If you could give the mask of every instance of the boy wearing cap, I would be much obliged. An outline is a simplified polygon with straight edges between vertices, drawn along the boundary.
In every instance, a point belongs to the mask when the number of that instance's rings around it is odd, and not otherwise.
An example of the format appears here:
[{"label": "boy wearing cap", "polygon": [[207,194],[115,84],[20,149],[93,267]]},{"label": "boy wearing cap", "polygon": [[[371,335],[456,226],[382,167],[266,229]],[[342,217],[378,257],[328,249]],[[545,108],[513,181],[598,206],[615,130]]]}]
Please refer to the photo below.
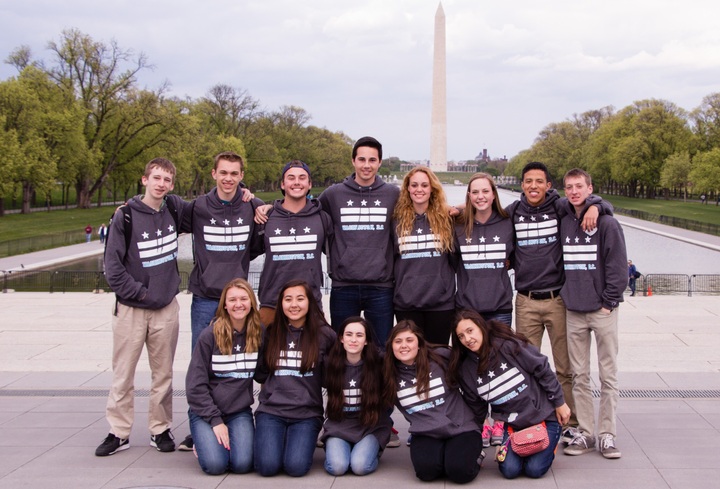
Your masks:
[{"label": "boy wearing cap", "polygon": [[332,233],[332,224],[327,214],[321,211],[321,206],[319,200],[306,198],[312,187],[311,173],[307,164],[299,160],[293,160],[285,165],[282,172],[280,184],[284,198],[274,202],[267,213],[267,221],[259,230],[265,254],[265,261],[259,285],[259,297],[261,322],[266,325],[271,324],[274,318],[278,294],[283,285],[290,280],[301,278],[307,281],[318,304],[322,309],[322,292],[323,276],[321,254]]}]

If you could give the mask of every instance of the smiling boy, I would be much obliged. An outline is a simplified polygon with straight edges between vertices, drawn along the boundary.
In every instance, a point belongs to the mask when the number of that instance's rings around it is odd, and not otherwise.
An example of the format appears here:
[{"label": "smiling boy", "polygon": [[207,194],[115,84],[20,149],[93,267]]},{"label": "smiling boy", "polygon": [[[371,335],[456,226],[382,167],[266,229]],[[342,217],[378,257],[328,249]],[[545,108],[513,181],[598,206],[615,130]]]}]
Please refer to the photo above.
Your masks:
[{"label": "smiling boy", "polygon": [[307,164],[299,160],[293,160],[285,165],[281,174],[280,185],[284,198],[275,201],[267,214],[267,221],[259,231],[265,254],[265,261],[259,285],[260,316],[262,324],[269,325],[274,318],[278,294],[285,283],[293,279],[304,279],[313,291],[314,298],[322,310],[322,293],[323,275],[321,254],[332,233],[332,224],[327,214],[323,213],[318,200],[307,198],[312,186],[311,172]]},{"label": "smiling boy", "polygon": [[[619,459],[622,453],[615,447],[616,428],[616,409],[619,396],[617,375],[618,333],[618,310],[626,285],[626,249],[623,231],[617,220],[607,215],[599,217],[597,229],[587,232],[582,229],[580,223],[589,206],[588,200],[593,191],[590,175],[583,170],[573,169],[566,174],[564,180],[565,192],[569,202],[567,215],[562,218],[560,234],[563,246],[565,281],[561,294],[567,308],[567,333],[569,357],[573,374],[573,393],[579,428],[563,453],[569,455],[579,455],[595,450],[597,433],[600,452],[606,459]],[[597,431],[596,427],[590,377],[590,351],[593,334],[596,342],[601,396]]]},{"label": "smiling boy", "polygon": [[[134,378],[136,366],[144,345],[146,345],[152,374],[148,414],[148,424],[151,436],[151,446],[162,452],[172,452],[176,448],[170,431],[172,423],[172,386],[173,364],[179,329],[179,307],[175,296],[179,291],[177,224],[184,210],[184,202],[177,196],[167,194],[173,189],[176,170],[172,162],[164,158],[156,158],[147,163],[142,180],[145,190],[144,195],[133,197],[127,205],[127,209],[118,209],[111,223],[105,255],[105,274],[109,285],[117,297],[112,319],[113,341],[113,356],[112,361],[113,379],[106,407],[106,417],[110,426],[109,434],[95,452],[96,456],[107,456],[129,448],[129,439],[134,417]],[[177,218],[172,214],[179,213]]]}]

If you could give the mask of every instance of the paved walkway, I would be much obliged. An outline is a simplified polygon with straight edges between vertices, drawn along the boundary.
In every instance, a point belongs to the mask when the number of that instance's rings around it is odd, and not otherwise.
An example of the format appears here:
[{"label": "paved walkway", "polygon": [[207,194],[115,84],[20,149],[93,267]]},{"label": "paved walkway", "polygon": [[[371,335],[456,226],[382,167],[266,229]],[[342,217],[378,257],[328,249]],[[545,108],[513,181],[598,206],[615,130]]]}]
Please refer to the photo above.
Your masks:
[{"label": "paved walkway", "polygon": [[[203,475],[191,453],[162,454],[150,447],[146,427],[149,378],[146,356],[141,359],[137,375],[136,423],[131,436],[131,449],[103,459],[92,454],[109,429],[104,418],[105,397],[110,383],[111,330],[110,311],[114,301],[113,294],[70,293],[66,294],[8,293],[0,297],[0,488],[38,487],[99,488],[148,487],[228,488],[241,486],[266,487],[359,488],[371,485],[376,489],[406,487],[416,483],[406,446],[386,450],[377,473],[362,478],[349,475],[337,478],[327,475],[322,468],[323,450],[316,450],[313,468],[306,477],[292,480],[286,476],[264,479],[254,474],[212,477]],[[620,313],[620,375],[621,397],[618,413],[618,445],[624,454],[620,460],[608,461],[596,453],[571,458],[559,453],[550,473],[540,480],[505,481],[500,475],[491,453],[473,486],[484,487],[590,488],[599,487],[687,488],[720,487],[720,299],[716,296],[655,296],[626,298]],[[183,388],[190,343],[189,311],[190,295],[180,293],[181,331],[175,365],[174,430],[180,440],[189,432]],[[101,252],[100,244],[90,243],[13,258],[0,259],[0,270],[9,270],[11,261],[28,268],[41,261],[64,260],[90,251]],[[397,413],[394,417],[402,438],[407,437],[407,424]],[[439,481],[426,486],[439,487],[453,484]]]}]

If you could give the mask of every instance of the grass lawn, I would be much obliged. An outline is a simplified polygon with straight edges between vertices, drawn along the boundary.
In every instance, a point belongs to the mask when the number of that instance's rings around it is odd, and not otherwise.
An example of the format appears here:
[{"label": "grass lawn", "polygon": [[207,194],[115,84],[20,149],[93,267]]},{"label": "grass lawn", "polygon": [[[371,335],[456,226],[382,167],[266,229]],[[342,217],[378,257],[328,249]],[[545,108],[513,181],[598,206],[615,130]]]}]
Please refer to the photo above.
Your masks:
[{"label": "grass lawn", "polygon": [[113,207],[93,207],[89,209],[56,210],[49,212],[45,211],[35,212],[28,214],[9,214],[0,218],[0,241],[6,241],[66,232],[77,232],[84,236],[84,229],[88,224],[92,226],[94,230],[98,228],[100,224],[108,221],[114,211]]},{"label": "grass lawn", "polygon": [[608,200],[615,207],[619,208],[643,211],[654,214],[686,219],[711,224],[720,225],[720,206],[713,205],[715,203],[704,205],[698,202],[686,202],[674,200],[652,199],[639,199],[603,194],[598,194],[604,199]]}]

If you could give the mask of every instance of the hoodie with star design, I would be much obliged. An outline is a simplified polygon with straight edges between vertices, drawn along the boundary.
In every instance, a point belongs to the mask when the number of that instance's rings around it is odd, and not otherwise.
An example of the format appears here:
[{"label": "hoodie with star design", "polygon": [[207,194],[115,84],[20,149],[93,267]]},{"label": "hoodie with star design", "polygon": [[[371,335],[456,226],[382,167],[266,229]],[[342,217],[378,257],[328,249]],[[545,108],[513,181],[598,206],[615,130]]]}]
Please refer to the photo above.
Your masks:
[{"label": "hoodie with star design", "polygon": [[352,285],[371,285],[381,287],[393,287],[393,249],[391,227],[392,215],[399,196],[399,187],[383,182],[377,175],[371,186],[361,186],[356,182],[354,173],[341,182],[326,189],[319,197],[323,210],[331,216],[334,229],[329,258],[329,272],[333,282],[333,287]]},{"label": "hoodie with star design", "polygon": [[247,279],[250,261],[258,255],[260,246],[254,223],[254,209],[263,203],[259,198],[247,203],[242,201],[243,195],[239,188],[231,202],[219,199],[217,188],[213,188],[210,192],[197,198],[191,205],[192,211],[185,214],[181,227],[184,232],[192,232],[193,238],[194,266],[190,276],[188,290],[201,297],[214,300],[219,300],[225,285],[234,278]]},{"label": "hoodie with star design", "polygon": [[276,308],[278,295],[284,284],[293,279],[304,279],[310,286],[316,301],[322,308],[322,295],[323,275],[321,254],[325,249],[325,245],[332,236],[332,224],[328,215],[322,212],[320,202],[315,199],[307,200],[305,207],[297,213],[291,212],[282,207],[282,200],[276,200],[268,214],[268,220],[258,231],[262,241],[265,260],[259,286],[259,302],[261,307]]}]

